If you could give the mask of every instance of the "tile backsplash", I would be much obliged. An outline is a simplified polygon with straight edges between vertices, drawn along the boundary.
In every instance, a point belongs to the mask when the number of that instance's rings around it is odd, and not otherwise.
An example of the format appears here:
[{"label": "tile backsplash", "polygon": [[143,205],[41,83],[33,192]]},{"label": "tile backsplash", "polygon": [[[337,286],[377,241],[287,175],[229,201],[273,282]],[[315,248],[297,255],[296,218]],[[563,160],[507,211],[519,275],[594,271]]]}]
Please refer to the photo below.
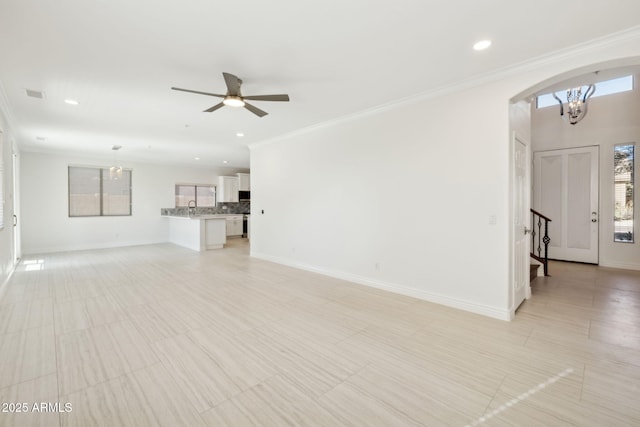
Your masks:
[{"label": "tile backsplash", "polygon": [[[196,215],[226,214],[239,214],[250,213],[250,202],[241,202],[237,203],[218,203],[216,207],[196,207]],[[188,216],[188,207],[178,207],[176,208],[161,208],[161,215],[168,216]]]}]

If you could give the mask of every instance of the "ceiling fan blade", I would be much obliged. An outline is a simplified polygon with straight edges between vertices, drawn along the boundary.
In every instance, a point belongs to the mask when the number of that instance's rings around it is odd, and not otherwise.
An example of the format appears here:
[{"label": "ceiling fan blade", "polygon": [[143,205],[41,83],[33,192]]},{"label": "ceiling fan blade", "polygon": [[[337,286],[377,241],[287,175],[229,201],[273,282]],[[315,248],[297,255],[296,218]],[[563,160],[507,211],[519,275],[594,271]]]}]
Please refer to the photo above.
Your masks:
[{"label": "ceiling fan blade", "polygon": [[217,94],[199,91],[192,90],[179,88],[173,87],[170,88],[173,90],[180,91],[198,94],[211,96],[224,98],[226,95]]},{"label": "ceiling fan blade", "polygon": [[240,94],[240,90],[241,80],[237,76],[224,72],[223,71],[223,76],[225,80],[226,85],[228,89],[228,94],[233,96],[237,96]]},{"label": "ceiling fan blade", "polygon": [[213,106],[208,109],[207,109],[202,112],[212,112],[224,106],[224,103],[222,102],[219,103]]},{"label": "ceiling fan blade", "polygon": [[253,113],[260,117],[262,117],[268,114],[268,113],[252,105],[245,102],[245,103],[244,107]]},{"label": "ceiling fan blade", "polygon": [[275,95],[263,95],[247,96],[243,96],[244,99],[252,100],[265,101],[282,101],[286,102],[290,101],[289,96],[285,94],[279,94]]}]

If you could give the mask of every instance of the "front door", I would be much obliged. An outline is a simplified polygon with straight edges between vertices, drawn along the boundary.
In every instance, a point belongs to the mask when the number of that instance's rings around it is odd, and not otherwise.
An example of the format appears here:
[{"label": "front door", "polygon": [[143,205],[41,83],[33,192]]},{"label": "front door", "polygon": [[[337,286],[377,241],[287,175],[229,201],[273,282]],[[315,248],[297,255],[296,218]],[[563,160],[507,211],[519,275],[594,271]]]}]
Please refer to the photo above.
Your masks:
[{"label": "front door", "polygon": [[513,252],[514,262],[514,271],[512,297],[513,297],[512,306],[514,310],[521,304],[524,299],[530,296],[529,271],[529,240],[527,233],[529,225],[529,185],[530,181],[529,174],[529,157],[528,146],[516,134],[513,141],[513,227],[512,231],[514,240]]},{"label": "front door", "polygon": [[534,209],[553,219],[549,224],[549,235],[550,239],[549,254],[550,259],[598,264],[598,167],[599,151],[597,146],[585,147],[537,152],[534,155]]}]

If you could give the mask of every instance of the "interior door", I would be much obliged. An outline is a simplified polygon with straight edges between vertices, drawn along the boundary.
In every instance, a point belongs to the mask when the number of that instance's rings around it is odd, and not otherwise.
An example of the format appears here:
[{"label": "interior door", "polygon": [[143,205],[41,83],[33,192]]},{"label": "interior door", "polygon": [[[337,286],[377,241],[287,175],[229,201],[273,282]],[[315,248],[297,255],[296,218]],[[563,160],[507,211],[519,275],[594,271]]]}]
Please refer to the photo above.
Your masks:
[{"label": "interior door", "polygon": [[599,151],[597,146],[537,152],[534,155],[534,209],[551,218],[549,225],[549,258],[553,259],[598,264],[598,167]]},{"label": "interior door", "polygon": [[512,307],[517,308],[525,298],[530,296],[529,272],[530,240],[528,232],[530,213],[530,197],[529,192],[530,174],[529,170],[530,158],[528,145],[516,135],[513,142],[513,227],[512,232],[514,240],[513,250],[514,264],[513,268],[514,272],[512,296],[513,296]]}]

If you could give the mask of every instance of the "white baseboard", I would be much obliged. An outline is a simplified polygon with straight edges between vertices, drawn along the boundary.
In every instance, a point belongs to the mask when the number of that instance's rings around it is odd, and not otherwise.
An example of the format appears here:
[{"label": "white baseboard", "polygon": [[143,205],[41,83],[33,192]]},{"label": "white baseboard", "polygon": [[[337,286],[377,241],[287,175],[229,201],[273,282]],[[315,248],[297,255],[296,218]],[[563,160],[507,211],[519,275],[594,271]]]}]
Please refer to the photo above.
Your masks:
[{"label": "white baseboard", "polygon": [[614,268],[630,270],[640,270],[640,264],[634,263],[623,263],[612,261],[614,262],[599,262],[598,266],[603,267]]},{"label": "white baseboard", "polygon": [[303,264],[284,258],[273,256],[251,251],[250,256],[256,258],[295,268],[320,274],[387,291],[412,297],[419,299],[462,310],[491,317],[496,319],[509,321],[513,319],[513,310],[506,310],[436,293],[426,291],[392,283],[376,280],[366,277],[344,272],[319,268],[311,265]]},{"label": "white baseboard", "polygon": [[23,257],[27,255],[31,256],[41,254],[62,252],[78,251],[100,249],[106,249],[131,246],[151,245],[153,244],[170,243],[166,240],[145,240],[143,241],[111,242],[95,244],[75,245],[71,245],[47,247],[42,247],[30,249],[23,249]]}]

